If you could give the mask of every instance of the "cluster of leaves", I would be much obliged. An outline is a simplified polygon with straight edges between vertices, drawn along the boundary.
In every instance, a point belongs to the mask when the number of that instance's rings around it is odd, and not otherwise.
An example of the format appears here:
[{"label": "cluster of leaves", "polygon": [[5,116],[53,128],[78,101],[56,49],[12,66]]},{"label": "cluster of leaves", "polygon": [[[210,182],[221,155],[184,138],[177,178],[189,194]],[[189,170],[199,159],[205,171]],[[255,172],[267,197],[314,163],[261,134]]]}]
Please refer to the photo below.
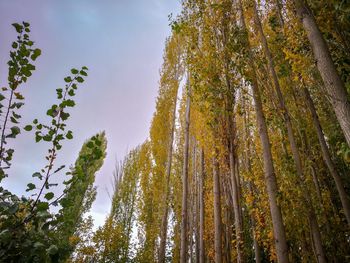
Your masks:
[{"label": "cluster of leaves", "polygon": [[[35,67],[32,63],[41,55],[41,50],[34,47],[34,42],[30,40],[29,35],[30,30],[29,23],[24,22],[21,24],[16,23],[12,24],[18,34],[17,40],[12,43],[12,49],[10,52],[10,59],[8,62],[8,87],[2,87],[0,93],[0,116],[2,117],[0,151],[0,181],[6,176],[5,169],[10,168],[12,158],[14,150],[10,148],[6,148],[7,140],[8,138],[15,139],[22,129],[18,126],[21,115],[19,115],[17,111],[24,105],[23,101],[24,99],[23,95],[17,90],[22,83],[25,83],[35,69]],[[11,127],[7,126],[11,123]],[[5,100],[5,106],[3,103]]]},{"label": "cluster of leaves", "polygon": [[[56,166],[57,153],[61,150],[64,140],[73,138],[72,130],[67,130],[66,122],[70,116],[68,112],[70,108],[75,106],[74,97],[79,83],[82,83],[87,75],[87,67],[82,67],[80,70],[73,68],[70,75],[65,78],[65,89],[56,89],[58,102],[48,109],[46,115],[52,119],[48,124],[39,122],[37,118],[30,124],[25,126],[24,130],[28,131],[35,130],[35,142],[43,141],[50,144],[46,157],[47,163],[40,171],[33,173],[32,177],[39,183],[28,183],[26,191],[32,194],[28,197],[19,197],[0,186],[0,262],[61,262],[68,257],[66,251],[72,252],[71,244],[62,241],[60,234],[67,233],[64,237],[68,240],[77,228],[84,214],[90,207],[95,197],[96,191],[92,186],[96,171],[101,167],[105,154],[106,144],[104,133],[94,136],[84,145],[76,164],[72,171],[66,173],[72,178],[65,182],[66,188],[60,196],[55,197],[51,187],[57,186],[51,179],[65,168],[65,165]],[[1,130],[2,134],[0,162],[6,163],[7,167],[1,166],[0,180],[5,177],[4,169],[9,167],[14,150],[5,148],[8,138],[15,138],[22,130],[17,126],[12,126],[8,132],[7,124],[9,120],[16,125],[20,116],[16,111],[24,105],[24,98],[17,90],[19,85],[27,80],[35,69],[35,65],[30,64],[42,53],[39,49],[33,49],[33,44],[28,35],[30,31],[28,23],[24,22],[21,24],[12,24],[19,35],[16,42],[11,45],[13,49],[10,53],[8,87],[1,90],[9,92],[8,105],[5,109],[5,117]],[[76,206],[76,211],[72,213],[66,212],[71,209],[72,204],[77,201],[76,197],[84,200],[84,204]],[[59,212],[53,214],[49,207],[61,204],[62,208]],[[0,99],[4,100],[5,96],[1,94]],[[72,218],[76,222],[71,224]],[[68,225],[70,229],[63,229]]]}]

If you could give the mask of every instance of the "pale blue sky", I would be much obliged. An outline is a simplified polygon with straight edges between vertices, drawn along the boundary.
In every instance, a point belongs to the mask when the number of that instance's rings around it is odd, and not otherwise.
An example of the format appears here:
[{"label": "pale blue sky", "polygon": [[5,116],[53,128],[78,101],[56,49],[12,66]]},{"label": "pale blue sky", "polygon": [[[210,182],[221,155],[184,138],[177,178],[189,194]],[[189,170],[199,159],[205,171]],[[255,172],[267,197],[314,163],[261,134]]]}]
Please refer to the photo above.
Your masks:
[{"label": "pale blue sky", "polygon": [[[23,125],[30,122],[35,118],[45,119],[46,109],[55,102],[55,89],[63,86],[63,77],[68,74],[71,67],[89,66],[89,76],[78,92],[76,98],[77,106],[72,110],[69,125],[74,133],[74,140],[65,143],[56,164],[73,164],[83,142],[98,131],[105,130],[108,138],[107,158],[103,167],[97,175],[98,194],[92,212],[97,224],[101,224],[105,215],[109,210],[109,199],[106,189],[111,189],[111,180],[116,156],[122,158],[127,151],[141,143],[147,138],[150,123],[154,110],[165,39],[170,33],[168,17],[170,13],[177,14],[180,9],[179,0],[12,0],[0,0],[0,86],[6,86],[8,53],[12,40],[17,36],[10,25],[15,22],[28,21],[32,29],[31,38],[42,51],[42,55],[36,63],[37,69],[29,81],[20,88],[26,98],[25,105],[21,110]],[[48,145],[44,143],[35,144],[32,134],[25,133],[15,143],[9,142],[15,148],[14,165],[10,173],[10,178],[5,179],[1,184],[18,194],[23,194],[27,183],[32,180],[31,174],[44,166],[44,158]],[[63,173],[57,181],[65,180]]]}]

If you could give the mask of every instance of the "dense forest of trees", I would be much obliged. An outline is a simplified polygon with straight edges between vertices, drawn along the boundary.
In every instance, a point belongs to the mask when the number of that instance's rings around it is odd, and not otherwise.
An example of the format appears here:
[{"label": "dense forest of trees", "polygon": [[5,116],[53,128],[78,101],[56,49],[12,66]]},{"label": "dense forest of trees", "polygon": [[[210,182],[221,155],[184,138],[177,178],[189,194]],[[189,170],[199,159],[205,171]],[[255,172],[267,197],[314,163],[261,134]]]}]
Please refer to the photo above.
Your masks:
[{"label": "dense forest of trees", "polygon": [[[259,1],[251,0],[183,0],[181,14],[171,22],[172,33],[166,42],[160,76],[158,97],[148,139],[129,153],[122,162],[116,165],[111,210],[102,226],[93,232],[92,218],[86,216],[97,193],[93,185],[95,173],[102,165],[106,147],[105,133],[98,134],[85,143],[73,168],[64,193],[53,202],[53,194],[43,189],[52,187],[48,181],[51,175],[61,171],[61,166],[53,173],[53,164],[62,139],[71,137],[71,131],[66,132],[64,122],[69,117],[64,109],[75,105],[68,97],[75,95],[76,83],[81,83],[88,69],[72,70],[73,76],[65,78],[67,90],[57,90],[59,106],[53,105],[47,114],[52,117],[52,125],[39,124],[37,120],[23,129],[36,131],[36,139],[53,143],[47,155],[48,165],[40,172],[32,174],[43,183],[42,188],[29,183],[28,190],[38,190],[37,196],[22,199],[1,188],[0,203],[0,259],[4,262],[211,262],[350,262],[350,3],[340,0],[326,1],[280,0]],[[15,110],[21,107],[21,95],[17,91],[18,85],[29,77],[35,68],[31,63],[40,53],[22,33],[29,25],[15,25],[20,37],[12,46],[7,94],[8,105],[1,105],[1,115],[6,114],[2,129],[0,162],[3,179],[7,176],[5,168],[11,165],[12,150],[5,143],[19,133],[19,127],[7,127],[19,118]],[[56,214],[50,213],[49,207],[56,202],[61,208]]]}]

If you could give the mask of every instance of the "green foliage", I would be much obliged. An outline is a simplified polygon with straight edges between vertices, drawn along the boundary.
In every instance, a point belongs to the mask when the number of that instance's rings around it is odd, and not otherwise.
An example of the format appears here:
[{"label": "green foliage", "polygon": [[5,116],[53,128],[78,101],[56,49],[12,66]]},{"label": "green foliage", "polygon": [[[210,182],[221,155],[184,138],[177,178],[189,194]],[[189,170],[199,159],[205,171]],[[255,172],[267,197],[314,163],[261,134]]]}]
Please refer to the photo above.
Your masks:
[{"label": "green foliage", "polygon": [[[18,89],[21,84],[25,83],[35,69],[35,67],[32,63],[40,56],[41,50],[34,47],[34,42],[30,40],[28,33],[30,32],[29,23],[25,22],[21,24],[16,23],[12,24],[18,34],[17,40],[12,43],[12,49],[10,52],[10,59],[7,64],[8,66],[8,87],[3,87],[0,92],[0,111],[1,121],[0,164],[0,181],[7,176],[5,170],[10,168],[14,150],[6,147],[7,142],[9,138],[14,139],[21,133],[21,128],[13,124],[19,124],[21,116],[17,112],[24,104],[23,102],[24,98]],[[5,98],[7,99],[7,105],[2,104]],[[7,127],[12,124],[13,126]]]},{"label": "green foliage", "polygon": [[101,167],[106,154],[107,143],[104,131],[92,137],[84,143],[74,166],[69,173],[72,178],[65,182],[67,185],[64,191],[64,195],[59,201],[61,208],[56,216],[57,222],[55,233],[60,237],[59,244],[59,253],[61,256],[61,260],[67,259],[71,254],[80,241],[79,231],[84,221],[84,216],[86,212],[90,210],[92,204],[96,196],[96,189],[93,185],[96,173]]},{"label": "green foliage", "polygon": [[[73,247],[69,242],[69,237],[75,232],[82,220],[83,214],[89,210],[96,194],[96,190],[93,186],[95,172],[101,167],[105,155],[106,141],[103,133],[93,136],[89,141],[89,146],[84,145],[74,168],[71,173],[72,178],[65,182],[66,188],[60,196],[56,197],[52,190],[56,183],[51,183],[51,177],[58,174],[64,169],[65,165],[56,166],[55,161],[65,139],[73,139],[73,132],[67,129],[66,121],[71,117],[67,110],[75,105],[73,98],[78,87],[78,83],[82,83],[87,75],[87,67],[82,67],[81,70],[71,69],[72,75],[65,78],[65,88],[56,90],[58,103],[51,106],[47,112],[47,116],[51,119],[49,123],[43,123],[36,119],[30,124],[23,126],[24,131],[34,131],[36,142],[44,141],[50,144],[46,157],[47,163],[41,170],[32,174],[32,178],[38,182],[28,182],[26,191],[31,193],[30,197],[19,197],[0,186],[0,262],[61,262],[70,255]],[[10,54],[8,82],[9,88],[3,87],[0,97],[0,102],[7,98],[8,104],[4,112],[3,107],[0,103],[1,115],[5,114],[2,126],[0,164],[5,162],[6,166],[0,165],[0,181],[6,176],[4,169],[10,166],[14,150],[5,148],[8,138],[16,138],[21,132],[21,128],[16,125],[7,128],[8,123],[18,124],[21,117],[16,111],[22,107],[24,98],[17,90],[20,84],[25,83],[36,67],[30,63],[41,55],[41,50],[33,47],[34,42],[29,39],[29,23],[24,22],[20,24],[16,23],[13,25],[18,34],[17,41],[13,42]],[[51,212],[49,207],[60,204],[62,208],[58,213]],[[75,211],[70,211],[73,201],[75,205]],[[76,198],[81,199],[81,203],[77,207]],[[8,92],[9,96],[2,93]],[[71,223],[72,218],[75,222]]]}]

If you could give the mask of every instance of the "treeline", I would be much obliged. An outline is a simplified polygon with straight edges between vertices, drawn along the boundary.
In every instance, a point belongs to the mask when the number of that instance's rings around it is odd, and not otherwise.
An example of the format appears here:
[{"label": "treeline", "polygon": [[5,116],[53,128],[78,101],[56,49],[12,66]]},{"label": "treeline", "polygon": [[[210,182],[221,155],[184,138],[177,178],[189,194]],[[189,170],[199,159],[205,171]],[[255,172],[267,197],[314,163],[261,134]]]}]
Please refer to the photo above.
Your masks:
[{"label": "treeline", "polygon": [[[350,260],[349,228],[350,224],[350,95],[350,4],[345,1],[272,0],[268,1],[242,0],[183,0],[181,14],[171,23],[172,34],[166,41],[163,64],[160,73],[159,91],[149,137],[145,142],[130,152],[116,167],[111,209],[103,226],[94,231],[88,218],[75,229],[69,222],[64,223],[70,230],[58,234],[68,240],[66,255],[59,245],[56,254],[60,261],[77,262],[329,262],[346,262]],[[63,202],[62,218],[76,216],[77,222],[83,219],[71,202],[66,209]],[[66,196],[67,201],[75,197],[73,193]],[[53,235],[60,233],[51,227]],[[69,188],[80,187],[80,183]]]},{"label": "treeline", "polygon": [[147,262],[344,262],[349,260],[349,230],[350,222],[349,185],[350,159],[349,136],[350,110],[349,106],[350,68],[349,4],[345,1],[281,1],[223,0],[219,1],[185,0],[181,14],[171,24],[173,33],[166,43],[158,97],[148,140],[129,154],[117,172],[111,211],[105,223],[84,248],[90,253],[79,252],[76,258],[80,262]]}]

